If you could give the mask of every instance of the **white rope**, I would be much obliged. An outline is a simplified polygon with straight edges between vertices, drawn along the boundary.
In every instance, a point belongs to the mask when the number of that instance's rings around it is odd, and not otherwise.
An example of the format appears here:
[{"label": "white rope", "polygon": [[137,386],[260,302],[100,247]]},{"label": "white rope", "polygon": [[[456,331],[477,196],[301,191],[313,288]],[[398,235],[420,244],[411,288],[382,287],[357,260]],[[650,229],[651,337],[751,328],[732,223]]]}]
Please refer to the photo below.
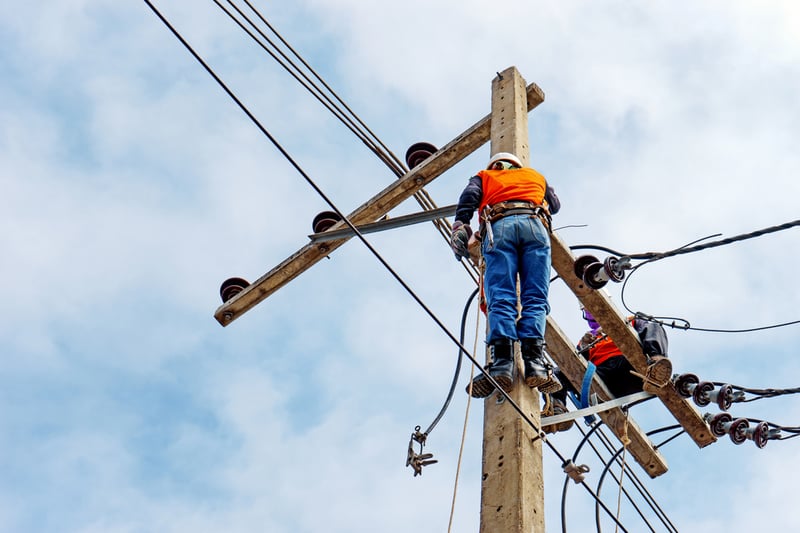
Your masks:
[{"label": "white rope", "polygon": [[[453,493],[447,533],[451,533],[457,493],[457,489],[463,454],[470,409],[472,394],[472,382],[474,375],[474,365],[470,365],[469,387],[460,447],[459,450]],[[473,350],[473,354],[477,352],[480,318],[481,313],[480,308],[480,297],[478,300],[476,323]],[[480,269],[480,283],[482,283],[483,269]]]},{"label": "white rope", "polygon": [[621,503],[622,499],[623,484],[626,462],[626,454],[629,442],[630,442],[627,436],[628,422],[628,411],[626,410],[624,414],[625,418],[625,423],[623,433],[623,446],[619,484],[616,522],[615,533],[619,533]]}]

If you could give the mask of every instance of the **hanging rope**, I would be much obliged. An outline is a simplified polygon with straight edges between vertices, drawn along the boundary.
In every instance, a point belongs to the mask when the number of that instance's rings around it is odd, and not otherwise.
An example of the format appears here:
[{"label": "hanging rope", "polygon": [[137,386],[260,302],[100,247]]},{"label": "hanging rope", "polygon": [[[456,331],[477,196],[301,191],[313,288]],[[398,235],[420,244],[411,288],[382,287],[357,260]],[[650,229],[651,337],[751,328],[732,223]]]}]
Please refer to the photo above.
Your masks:
[{"label": "hanging rope", "polygon": [[621,459],[618,496],[617,511],[617,524],[615,529],[615,533],[619,533],[619,521],[620,517],[623,488],[623,482],[625,473],[627,449],[630,441],[628,437],[628,417],[629,413],[627,409],[624,412],[624,425],[622,443],[623,441],[623,451]]},{"label": "hanging rope", "polygon": [[[469,379],[470,381],[470,389],[467,400],[463,427],[457,462],[456,474],[454,482],[453,494],[447,533],[451,532],[454,515],[458,483],[462,461],[471,403],[471,394],[472,380],[474,376],[474,366],[471,366]],[[476,315],[476,323],[473,348],[473,353],[476,353],[478,345],[480,318],[480,302],[479,302]],[[481,283],[482,277],[483,269],[480,269],[481,275]]]}]

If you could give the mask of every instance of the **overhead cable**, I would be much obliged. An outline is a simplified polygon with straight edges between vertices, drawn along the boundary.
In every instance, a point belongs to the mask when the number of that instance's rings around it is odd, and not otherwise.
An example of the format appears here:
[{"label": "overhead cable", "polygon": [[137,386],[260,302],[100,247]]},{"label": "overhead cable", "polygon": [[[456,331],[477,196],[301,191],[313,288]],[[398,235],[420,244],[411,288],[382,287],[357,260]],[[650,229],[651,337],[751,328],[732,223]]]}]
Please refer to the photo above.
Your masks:
[{"label": "overhead cable", "polygon": [[[446,335],[468,358],[503,397],[514,410],[537,434],[540,439],[564,462],[564,457],[553,444],[548,441],[544,433],[488,372],[486,372],[476,358],[464,346],[403,279],[388,263],[349,219],[321,189],[311,177],[306,173],[277,140],[251,112],[172,25],[149,0],[143,0],[173,34],[234,101],[258,128],[283,155],[303,178],[344,222],[348,225],[355,235]],[[584,481],[583,486],[594,497],[592,489]],[[610,510],[603,504],[607,512],[613,516]]]},{"label": "overhead cable", "polygon": [[[215,4],[233,20],[252,39],[273,58],[353,133],[399,178],[405,174],[407,169],[399,159],[343,100],[277,31],[267,20],[248,0],[244,0],[248,7],[259,19],[323,86],[321,87],[307,74],[271,39],[264,32],[252,18],[247,16],[232,0],[227,0],[228,4],[256,31],[266,44],[248,29],[233,13],[223,6],[219,0],[213,0]],[[413,194],[420,206],[426,211],[436,209],[437,205],[424,188]],[[441,218],[432,221],[443,238],[449,242],[451,226],[447,219]],[[475,267],[465,260],[462,264],[474,280],[478,277]],[[274,52],[267,45],[271,46]]]}]

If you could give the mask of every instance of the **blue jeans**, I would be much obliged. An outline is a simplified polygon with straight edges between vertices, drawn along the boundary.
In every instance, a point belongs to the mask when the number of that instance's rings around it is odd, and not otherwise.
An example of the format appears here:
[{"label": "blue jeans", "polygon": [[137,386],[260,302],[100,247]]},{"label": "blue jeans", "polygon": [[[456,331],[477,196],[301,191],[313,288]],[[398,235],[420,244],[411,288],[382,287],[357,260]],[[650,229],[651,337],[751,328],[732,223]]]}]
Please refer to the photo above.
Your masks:
[{"label": "blue jeans", "polygon": [[[550,309],[548,301],[549,281],[551,265],[550,242],[547,230],[539,219],[528,215],[511,215],[492,222],[493,246],[489,241],[488,234],[483,234],[482,249],[485,261],[484,290],[487,302],[488,326],[487,345],[502,339],[544,339],[546,317]],[[517,275],[519,273],[521,314],[517,321]]]}]

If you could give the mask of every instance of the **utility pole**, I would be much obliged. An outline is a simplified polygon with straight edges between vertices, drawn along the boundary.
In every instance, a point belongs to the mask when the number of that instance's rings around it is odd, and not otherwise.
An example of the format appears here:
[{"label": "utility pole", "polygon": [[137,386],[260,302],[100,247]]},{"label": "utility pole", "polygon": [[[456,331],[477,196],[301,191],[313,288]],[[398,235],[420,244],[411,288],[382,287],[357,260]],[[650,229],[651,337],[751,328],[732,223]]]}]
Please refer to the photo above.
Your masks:
[{"label": "utility pole", "polygon": [[[524,421],[499,392],[484,400],[484,422],[480,533],[544,533],[544,499],[542,441],[537,431],[541,426],[538,390],[527,387],[517,371],[515,387],[508,396],[525,412],[535,427]],[[525,165],[529,165],[528,113],[544,101],[544,94],[536,84],[528,85],[513,65],[493,79],[491,113],[409,170],[406,174],[347,215],[347,219],[358,228],[377,230],[390,225],[379,219],[490,140],[492,153],[511,152],[518,156]],[[354,235],[343,220],[312,236],[311,241],[253,283],[237,278],[227,280],[220,291],[224,302],[213,315],[222,326],[227,326],[342,245]],[[569,248],[556,233],[551,233],[552,266],[566,285],[593,315],[639,373],[645,373],[647,363],[636,333],[603,292],[591,289],[575,271],[576,259]],[[666,461],[634,420],[617,408],[598,414],[647,473],[654,478],[668,471]],[[669,383],[656,394],[700,448],[712,443],[717,439],[698,411]],[[548,316],[546,334],[548,352],[574,386],[579,387],[587,364],[557,324]],[[594,379],[591,389],[603,402],[611,397],[602,383]],[[422,213],[405,218],[430,220],[430,215],[447,216],[455,207],[451,206],[436,213]],[[518,345],[515,355],[517,369],[522,368]]]},{"label": "utility pole", "polygon": [[[537,433],[498,392],[485,399],[481,499],[480,533],[544,533],[544,499],[542,442]],[[491,130],[491,153],[504,152],[515,153],[527,167],[529,161],[528,116],[525,81],[514,66],[498,74],[492,83]],[[536,426],[540,427],[540,408],[538,390],[528,387],[522,380],[522,372],[518,371],[515,378],[515,385],[509,396],[530,418]],[[522,369],[518,343],[515,355],[517,370]]]}]

